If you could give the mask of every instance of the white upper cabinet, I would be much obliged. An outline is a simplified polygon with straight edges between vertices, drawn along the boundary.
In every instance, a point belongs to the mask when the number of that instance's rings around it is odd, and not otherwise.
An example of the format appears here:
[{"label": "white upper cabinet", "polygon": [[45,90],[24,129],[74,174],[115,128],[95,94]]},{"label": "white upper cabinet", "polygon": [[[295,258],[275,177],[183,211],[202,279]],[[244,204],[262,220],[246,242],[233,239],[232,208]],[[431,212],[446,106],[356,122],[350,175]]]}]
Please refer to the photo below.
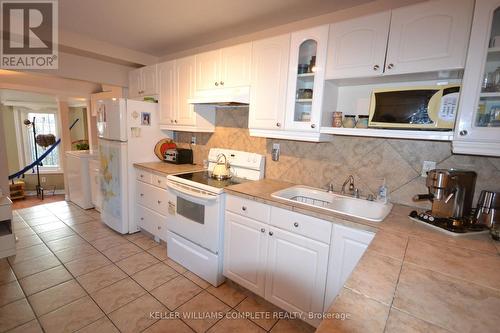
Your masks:
[{"label": "white upper cabinet", "polygon": [[175,77],[177,91],[176,89],[177,106],[175,123],[179,125],[196,126],[196,119],[194,111],[194,106],[187,101],[195,92],[195,56],[191,56],[176,60]]},{"label": "white upper cabinet", "polygon": [[285,128],[289,130],[319,132],[320,126],[326,63],[328,36],[329,29],[328,25],[322,26],[296,32],[291,34],[287,98]]},{"label": "white upper cabinet", "polygon": [[220,86],[220,50],[216,50],[196,55],[196,90],[202,90],[214,89]]},{"label": "white upper cabinet", "polygon": [[249,112],[249,128],[262,129],[270,129],[279,130],[283,128],[285,115],[288,68],[290,44],[290,34],[257,41],[253,43],[252,59],[250,101]]},{"label": "white upper cabinet", "polygon": [[440,0],[438,1],[429,1],[393,10],[391,20],[385,70],[387,74],[398,74],[459,69],[464,68],[467,49],[473,9],[473,0]]},{"label": "white upper cabinet", "polygon": [[330,25],[326,74],[327,79],[377,76],[383,74],[387,40],[391,16],[391,11],[386,11],[380,13],[340,22]]},{"label": "white upper cabinet", "polygon": [[248,86],[250,82],[251,53],[252,47],[251,42],[239,45],[196,55],[196,90],[209,90],[221,88],[230,88],[244,86]]},{"label": "white upper cabinet", "polygon": [[129,98],[134,98],[147,96],[158,95],[157,82],[157,64],[149,66],[143,67],[129,72]]},{"label": "white upper cabinet", "polygon": [[252,43],[246,43],[244,44],[238,45],[231,47],[225,48],[221,50],[221,63],[220,67],[221,83],[223,87],[233,87],[248,86],[250,85],[250,81],[252,49]]},{"label": "white upper cabinet", "polygon": [[165,62],[158,65],[158,85],[159,93],[160,115],[160,124],[163,125],[173,124],[176,117],[175,113],[176,109],[176,104],[177,100],[175,97],[176,86],[175,75],[176,71],[175,70],[176,61],[175,60],[171,61]]},{"label": "white upper cabinet", "polygon": [[453,152],[461,154],[500,156],[500,84],[497,78],[500,72],[500,0],[476,0],[469,49],[460,97],[458,115],[453,142]]}]

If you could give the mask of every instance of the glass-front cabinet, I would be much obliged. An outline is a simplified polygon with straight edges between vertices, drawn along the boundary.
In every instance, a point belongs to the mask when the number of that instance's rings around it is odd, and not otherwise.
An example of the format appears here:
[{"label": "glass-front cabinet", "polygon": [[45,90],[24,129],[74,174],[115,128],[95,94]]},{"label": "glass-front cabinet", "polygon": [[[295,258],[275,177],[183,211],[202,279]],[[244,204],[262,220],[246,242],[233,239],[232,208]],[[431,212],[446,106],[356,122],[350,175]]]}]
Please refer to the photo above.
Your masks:
[{"label": "glass-front cabinet", "polygon": [[328,35],[329,27],[326,25],[297,32],[292,34],[291,38],[289,70],[285,124],[286,128],[291,130],[319,132],[320,127],[326,62]]},{"label": "glass-front cabinet", "polygon": [[453,152],[458,153],[481,155],[500,156],[500,0],[476,0],[470,41],[459,106],[459,113],[455,130],[453,145]]}]

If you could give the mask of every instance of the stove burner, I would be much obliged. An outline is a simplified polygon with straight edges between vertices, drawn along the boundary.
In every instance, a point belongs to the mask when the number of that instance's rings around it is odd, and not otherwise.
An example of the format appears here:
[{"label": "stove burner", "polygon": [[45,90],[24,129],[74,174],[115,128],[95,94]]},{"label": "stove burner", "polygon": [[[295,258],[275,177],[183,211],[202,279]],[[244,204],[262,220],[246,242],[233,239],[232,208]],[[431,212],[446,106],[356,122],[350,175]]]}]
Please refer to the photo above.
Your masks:
[{"label": "stove burner", "polygon": [[412,211],[409,215],[410,218],[441,228],[450,232],[457,233],[469,233],[480,232],[484,231],[488,229],[486,226],[478,224],[473,224],[470,220],[465,218],[461,219],[447,218],[442,218],[431,215],[429,211],[420,213],[416,211]]},{"label": "stove burner", "polygon": [[228,186],[242,183],[248,181],[248,180],[242,178],[232,177],[228,179],[221,179],[213,178],[210,172],[206,171],[200,171],[196,172],[186,173],[174,175],[177,177],[192,181],[198,183],[210,186],[217,188],[224,188]]}]

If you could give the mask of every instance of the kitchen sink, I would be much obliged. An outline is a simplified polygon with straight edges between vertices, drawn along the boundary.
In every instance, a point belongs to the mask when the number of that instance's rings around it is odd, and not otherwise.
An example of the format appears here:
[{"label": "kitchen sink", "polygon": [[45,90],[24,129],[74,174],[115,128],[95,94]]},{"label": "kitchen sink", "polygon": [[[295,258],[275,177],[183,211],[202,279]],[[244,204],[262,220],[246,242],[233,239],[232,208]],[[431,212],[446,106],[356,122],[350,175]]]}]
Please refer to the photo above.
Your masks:
[{"label": "kitchen sink", "polygon": [[381,222],[390,212],[392,208],[392,204],[386,204],[379,202],[332,193],[321,189],[298,185],[275,192],[271,194],[272,197],[295,203],[302,205],[316,207],[324,210],[373,222]]}]

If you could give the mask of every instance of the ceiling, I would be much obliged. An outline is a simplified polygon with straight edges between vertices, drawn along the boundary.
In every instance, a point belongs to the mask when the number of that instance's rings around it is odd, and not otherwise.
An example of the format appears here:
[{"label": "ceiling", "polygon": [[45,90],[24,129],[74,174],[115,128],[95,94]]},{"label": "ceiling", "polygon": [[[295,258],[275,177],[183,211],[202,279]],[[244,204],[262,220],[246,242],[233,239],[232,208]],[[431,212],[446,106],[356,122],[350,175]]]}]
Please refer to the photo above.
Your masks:
[{"label": "ceiling", "polygon": [[88,37],[156,56],[162,56],[172,53],[262,30],[284,24],[373,1],[374,0],[180,0],[148,0],[134,1],[112,0],[59,0],[59,21],[60,29],[82,34]]},{"label": "ceiling", "polygon": [[[11,104],[13,105],[18,104],[26,103],[31,104],[38,104],[46,106],[50,106],[57,107],[57,100],[56,96],[35,93],[23,91],[6,89],[0,89],[0,103]],[[67,103],[71,107],[77,107],[86,106],[85,99],[81,98],[66,98]]]}]

